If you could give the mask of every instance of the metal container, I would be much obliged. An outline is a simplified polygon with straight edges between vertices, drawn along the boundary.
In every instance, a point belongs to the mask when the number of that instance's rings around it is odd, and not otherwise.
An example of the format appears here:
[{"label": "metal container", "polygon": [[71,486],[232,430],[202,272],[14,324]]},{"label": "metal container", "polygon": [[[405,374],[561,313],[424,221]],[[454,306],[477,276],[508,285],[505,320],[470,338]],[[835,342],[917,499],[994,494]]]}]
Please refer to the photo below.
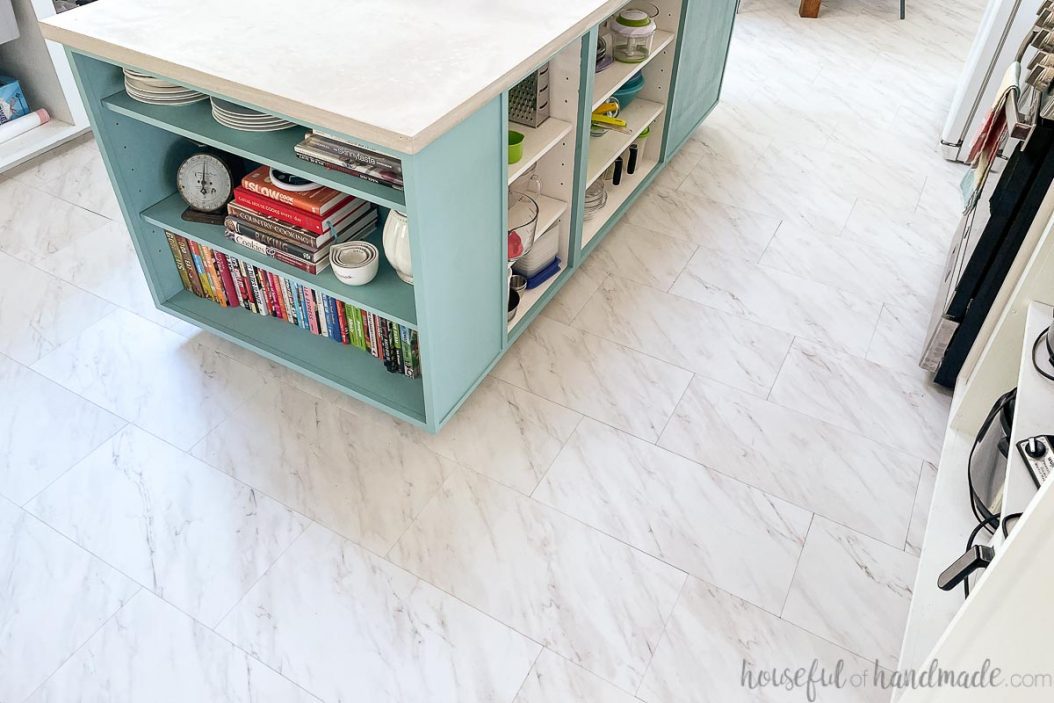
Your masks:
[{"label": "metal container", "polygon": [[514,123],[521,124],[534,128],[542,124],[550,115],[549,63],[547,63],[509,90],[509,120]]}]

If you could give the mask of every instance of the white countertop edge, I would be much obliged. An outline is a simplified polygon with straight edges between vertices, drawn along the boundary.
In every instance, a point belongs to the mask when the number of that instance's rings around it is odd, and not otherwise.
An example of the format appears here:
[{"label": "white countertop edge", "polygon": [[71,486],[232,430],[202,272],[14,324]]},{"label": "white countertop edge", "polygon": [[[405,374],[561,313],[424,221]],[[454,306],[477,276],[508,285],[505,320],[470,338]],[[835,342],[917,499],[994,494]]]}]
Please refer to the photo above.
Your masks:
[{"label": "white countertop edge", "polygon": [[162,76],[208,93],[230,98],[293,120],[360,139],[405,154],[415,154],[513,85],[570,43],[578,39],[624,4],[628,0],[609,0],[498,78],[488,86],[443,115],[439,116],[427,127],[413,134],[404,134],[262,91],[96,38],[52,23],[52,17],[39,22],[44,38],[60,43],[76,52]]}]

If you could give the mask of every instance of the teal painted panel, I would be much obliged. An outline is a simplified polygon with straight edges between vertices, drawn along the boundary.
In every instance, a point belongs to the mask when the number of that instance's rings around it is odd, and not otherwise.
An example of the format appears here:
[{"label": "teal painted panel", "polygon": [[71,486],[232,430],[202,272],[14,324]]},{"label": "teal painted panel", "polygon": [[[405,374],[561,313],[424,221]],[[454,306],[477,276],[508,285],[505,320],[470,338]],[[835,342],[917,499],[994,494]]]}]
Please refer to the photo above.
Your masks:
[{"label": "teal painted panel", "polygon": [[382,362],[365,352],[310,333],[281,320],[252,313],[241,308],[225,308],[181,290],[161,305],[162,309],[192,323],[210,330],[231,341],[337,389],[419,425],[426,424],[422,381],[386,371]]},{"label": "teal painted panel", "polygon": [[[571,228],[568,268],[576,268],[584,257],[581,252],[584,217],[584,195],[588,185],[587,180],[588,153],[592,106],[596,71],[596,47],[599,33],[597,27],[593,27],[581,39],[581,69],[578,108],[578,120],[575,126],[576,134],[576,149],[574,167],[574,183],[570,210]],[[522,328],[516,335],[522,333]]]},{"label": "teal painted panel", "polygon": [[118,91],[103,98],[102,102],[110,111],[249,159],[277,167],[282,170],[372,201],[389,208],[404,209],[405,202],[404,193],[383,185],[376,184],[296,158],[293,147],[305,138],[306,128],[296,127],[280,131],[259,133],[236,130],[220,124],[213,119],[208,100],[182,106],[158,106],[141,103],[128,96],[121,87]]},{"label": "teal painted panel", "polygon": [[505,244],[503,197],[507,138],[503,126],[502,99],[498,96],[404,163],[413,272],[429,425],[436,430],[501,353],[506,324],[503,291],[506,285]]},{"label": "teal painted panel", "polygon": [[739,0],[683,0],[682,21],[679,35],[664,144],[663,160],[668,159],[682,144],[717,103],[720,93],[733,26]]},{"label": "teal painted panel", "polygon": [[[205,244],[212,248],[242,259],[287,278],[324,292],[343,301],[411,327],[416,327],[417,319],[413,289],[400,280],[386,258],[382,256],[377,277],[367,285],[355,287],[349,286],[339,281],[330,269],[312,275],[236,244],[225,237],[223,226],[184,221],[180,216],[186,205],[178,194],[173,194],[142,212],[142,216],[147,222]],[[368,240],[383,250],[379,227]]]},{"label": "teal painted panel", "polygon": [[80,54],[67,51],[79,88],[106,167],[112,182],[130,234],[155,302],[159,304],[183,289],[162,231],[141,219],[139,212],[174,192],[174,173],[181,162],[193,149],[193,145],[181,137],[130,119],[104,108],[100,99],[123,87],[123,75],[118,67]]}]

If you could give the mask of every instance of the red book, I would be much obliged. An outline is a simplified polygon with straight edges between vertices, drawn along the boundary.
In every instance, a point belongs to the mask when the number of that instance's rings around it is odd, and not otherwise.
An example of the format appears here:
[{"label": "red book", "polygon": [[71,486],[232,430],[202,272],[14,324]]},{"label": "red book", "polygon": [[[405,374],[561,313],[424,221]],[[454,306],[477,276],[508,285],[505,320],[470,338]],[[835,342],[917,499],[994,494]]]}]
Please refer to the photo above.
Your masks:
[{"label": "red book", "polygon": [[219,273],[229,306],[240,306],[241,303],[238,294],[237,289],[230,271],[230,265],[227,258],[222,252],[214,251],[214,255],[218,265]]},{"label": "red book", "polygon": [[261,166],[242,178],[241,184],[245,189],[305,212],[320,216],[324,216],[336,209],[351,196],[331,188],[322,186],[309,191],[293,191],[284,189],[273,182],[270,177],[270,167]]},{"label": "red book", "polygon": [[289,320],[289,313],[286,306],[284,287],[281,278],[274,274],[271,274],[272,278],[272,284],[277,300],[280,317],[284,320]]},{"label": "red book", "polygon": [[329,234],[334,228],[339,229],[341,224],[346,218],[350,211],[354,210],[359,204],[354,196],[345,196],[345,200],[336,209],[324,216],[312,214],[237,186],[233,190],[235,202],[256,212],[282,221],[318,234]]},{"label": "red book", "polygon": [[350,337],[347,317],[346,316],[345,305],[342,301],[336,300],[336,307],[338,315],[338,321],[340,330],[341,340],[343,344],[350,344]]}]

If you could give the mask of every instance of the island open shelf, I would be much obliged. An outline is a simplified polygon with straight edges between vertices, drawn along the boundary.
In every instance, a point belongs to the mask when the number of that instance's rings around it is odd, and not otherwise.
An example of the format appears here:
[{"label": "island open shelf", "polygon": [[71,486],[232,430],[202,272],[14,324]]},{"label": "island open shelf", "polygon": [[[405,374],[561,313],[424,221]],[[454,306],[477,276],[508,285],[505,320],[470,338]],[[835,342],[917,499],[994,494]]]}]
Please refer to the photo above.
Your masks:
[{"label": "island open shelf", "polygon": [[103,105],[114,112],[164,130],[245,158],[272,166],[281,170],[371,201],[388,208],[403,209],[405,205],[404,192],[331,170],[296,157],[293,147],[303,139],[307,129],[303,127],[295,127],[273,132],[249,132],[236,130],[220,124],[213,119],[209,100],[181,106],[162,106],[146,104],[133,99],[122,90],[103,99]]},{"label": "island open shelf", "polygon": [[180,291],[161,304],[160,308],[186,321],[206,329],[281,364],[361,399],[383,407],[405,419],[423,425],[426,419],[422,381],[387,371],[380,361],[366,352],[307,332],[276,318],[267,317],[239,308],[224,308],[211,301],[199,298],[185,291]]},{"label": "island open shelf", "polygon": [[[222,226],[183,220],[181,214],[186,206],[178,194],[174,194],[143,211],[142,216],[145,221],[160,228],[202,243],[213,249],[250,262],[259,267],[323,292],[333,297],[412,328],[418,327],[413,287],[403,282],[397,275],[386,259],[382,258],[376,278],[367,285],[354,287],[341,283],[329,268],[317,274],[310,274],[237,244],[226,237]],[[366,239],[381,247],[379,230]]]}]

